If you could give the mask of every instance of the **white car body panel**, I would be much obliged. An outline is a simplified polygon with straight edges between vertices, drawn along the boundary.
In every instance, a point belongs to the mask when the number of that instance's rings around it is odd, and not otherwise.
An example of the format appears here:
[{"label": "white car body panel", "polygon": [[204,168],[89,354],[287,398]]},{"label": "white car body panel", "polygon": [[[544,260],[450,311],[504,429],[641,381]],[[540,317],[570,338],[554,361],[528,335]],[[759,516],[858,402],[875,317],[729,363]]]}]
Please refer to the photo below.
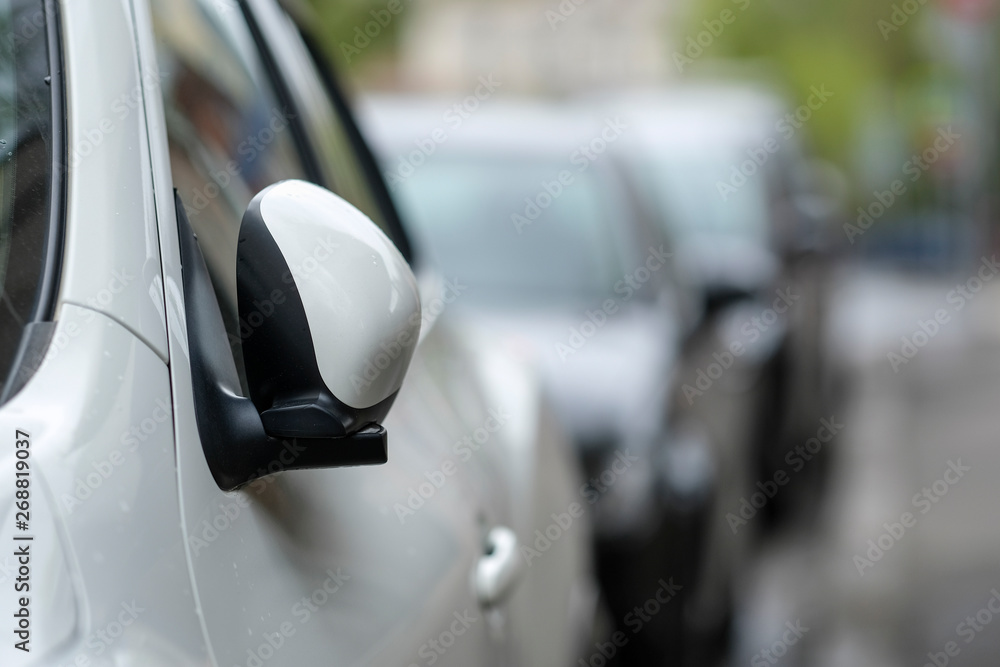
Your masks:
[{"label": "white car body panel", "polygon": [[[544,393],[543,382],[533,370],[530,355],[482,327],[462,321],[459,327],[467,346],[481,351],[474,356],[475,372],[485,390],[487,404],[506,407],[512,422],[497,434],[497,445],[488,444],[481,453],[488,458],[491,477],[504,479],[508,513],[502,521],[516,533],[522,548],[535,549],[539,555],[524,551],[523,581],[508,602],[511,647],[509,665],[569,665],[577,659],[576,652],[588,644],[597,609],[598,589],[590,575],[593,566],[590,553],[594,519],[593,508],[582,492],[575,454]],[[567,527],[546,551],[537,548],[538,536],[555,524],[553,514],[565,518],[574,503],[580,507],[583,515]],[[554,642],[551,637],[566,637],[570,641]],[[489,484],[489,478],[478,483]]]},{"label": "white car body panel", "polygon": [[[14,525],[14,434],[16,428],[31,433],[31,519],[25,535],[33,535],[31,609],[36,622],[29,653],[23,654],[6,641],[0,648],[0,663],[7,665],[141,665],[153,667],[204,663],[208,660],[198,617],[182,538],[174,461],[174,439],[169,410],[170,384],[166,366],[156,353],[117,322],[93,310],[67,304],[60,307],[58,324],[49,356],[23,390],[0,409],[0,430],[4,435],[0,472],[8,482],[0,491],[0,515],[4,516],[5,552],[11,543],[8,533]],[[0,608],[12,614],[13,590],[6,585]],[[81,219],[70,212],[68,223],[71,227]]]},{"label": "white car body panel", "polygon": [[157,82],[156,69],[139,70],[130,11],[127,3],[61,2],[63,24],[69,164],[66,207],[77,219],[66,231],[59,301],[90,307],[109,315],[138,336],[166,362],[167,355],[163,291],[152,186],[148,166],[148,149],[141,81]]}]

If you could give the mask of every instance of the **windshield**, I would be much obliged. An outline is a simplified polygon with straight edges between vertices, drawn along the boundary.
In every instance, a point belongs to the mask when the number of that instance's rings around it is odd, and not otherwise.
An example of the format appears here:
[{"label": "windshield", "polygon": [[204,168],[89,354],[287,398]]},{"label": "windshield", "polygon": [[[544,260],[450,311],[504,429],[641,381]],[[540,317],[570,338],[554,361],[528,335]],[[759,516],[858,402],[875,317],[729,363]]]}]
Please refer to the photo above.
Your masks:
[{"label": "windshield", "polygon": [[[415,236],[447,278],[460,280],[480,299],[543,303],[558,301],[591,301],[608,293],[621,275],[622,238],[611,193],[594,169],[585,172],[565,171],[564,165],[539,159],[495,159],[441,156],[418,169],[397,188],[398,200],[414,226]],[[561,171],[567,184],[558,183]]]},{"label": "windshield", "polygon": [[643,178],[647,191],[671,235],[681,243],[709,236],[720,236],[759,243],[766,243],[768,232],[768,180],[763,168],[749,177],[735,176],[734,171],[746,157],[734,151],[719,151],[715,154],[707,152],[697,156],[676,155],[649,161]]},{"label": "windshield", "polygon": [[6,378],[25,326],[34,319],[47,314],[36,312],[40,299],[39,293],[45,262],[51,200],[52,161],[51,98],[44,11],[42,2],[0,0],[0,79],[0,383]]}]

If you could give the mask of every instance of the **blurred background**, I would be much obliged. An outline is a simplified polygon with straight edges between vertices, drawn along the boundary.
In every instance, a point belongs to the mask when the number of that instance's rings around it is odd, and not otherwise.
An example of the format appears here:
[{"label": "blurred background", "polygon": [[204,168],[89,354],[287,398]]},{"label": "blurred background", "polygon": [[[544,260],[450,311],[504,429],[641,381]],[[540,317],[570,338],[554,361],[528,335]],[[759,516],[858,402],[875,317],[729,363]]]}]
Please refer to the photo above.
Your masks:
[{"label": "blurred background", "polygon": [[[534,358],[579,453],[584,497],[596,503],[594,547],[605,612],[584,665],[995,665],[1000,646],[1000,501],[1000,287],[997,242],[998,103],[997,0],[503,0],[310,0],[328,54],[352,91],[357,114],[421,254],[464,289],[451,307]],[[681,594],[653,615],[641,611],[665,582],[681,584]],[[608,641],[617,631],[630,640],[622,647]]]}]

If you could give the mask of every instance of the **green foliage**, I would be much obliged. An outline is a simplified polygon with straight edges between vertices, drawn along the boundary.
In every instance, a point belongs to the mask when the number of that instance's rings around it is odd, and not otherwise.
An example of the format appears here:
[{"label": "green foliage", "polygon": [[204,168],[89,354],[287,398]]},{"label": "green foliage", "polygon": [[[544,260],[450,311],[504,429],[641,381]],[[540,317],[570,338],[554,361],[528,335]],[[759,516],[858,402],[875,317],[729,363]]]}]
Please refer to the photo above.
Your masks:
[{"label": "green foliage", "polygon": [[696,3],[689,18],[679,29],[679,45],[685,45],[688,37],[705,29],[704,21],[716,20],[724,10],[731,10],[736,17],[688,70],[696,75],[701,67],[713,59],[749,59],[765,62],[768,74],[777,78],[789,93],[789,103],[796,105],[805,102],[811,87],[825,84],[835,95],[804,129],[817,153],[845,167],[851,164],[851,149],[858,134],[859,124],[871,103],[873,91],[887,92],[886,98],[893,100],[900,98],[900,86],[911,86],[927,69],[917,45],[922,13],[930,11],[928,3],[902,26],[891,24],[894,0],[704,0]]},{"label": "green foliage", "polygon": [[395,47],[399,26],[412,0],[396,0],[401,10],[398,14],[387,13],[388,0],[308,0],[315,13],[318,25],[314,26],[322,40],[324,48],[339,70],[350,73],[367,63],[391,53]]}]

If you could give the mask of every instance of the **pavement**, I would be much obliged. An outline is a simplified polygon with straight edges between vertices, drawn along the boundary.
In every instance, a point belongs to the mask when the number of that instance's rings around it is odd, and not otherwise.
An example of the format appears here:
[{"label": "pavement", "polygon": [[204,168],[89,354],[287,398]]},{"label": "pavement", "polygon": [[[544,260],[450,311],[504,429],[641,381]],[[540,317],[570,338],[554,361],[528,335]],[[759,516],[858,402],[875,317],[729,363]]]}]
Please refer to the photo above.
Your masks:
[{"label": "pavement", "polygon": [[774,665],[822,667],[997,666],[1000,653],[1000,352],[1000,281],[979,265],[947,278],[930,278],[854,266],[839,271],[832,287],[827,346],[844,380],[843,398],[834,414],[845,426],[834,442],[830,486],[819,513],[788,527],[763,545],[742,579],[733,665]]}]

